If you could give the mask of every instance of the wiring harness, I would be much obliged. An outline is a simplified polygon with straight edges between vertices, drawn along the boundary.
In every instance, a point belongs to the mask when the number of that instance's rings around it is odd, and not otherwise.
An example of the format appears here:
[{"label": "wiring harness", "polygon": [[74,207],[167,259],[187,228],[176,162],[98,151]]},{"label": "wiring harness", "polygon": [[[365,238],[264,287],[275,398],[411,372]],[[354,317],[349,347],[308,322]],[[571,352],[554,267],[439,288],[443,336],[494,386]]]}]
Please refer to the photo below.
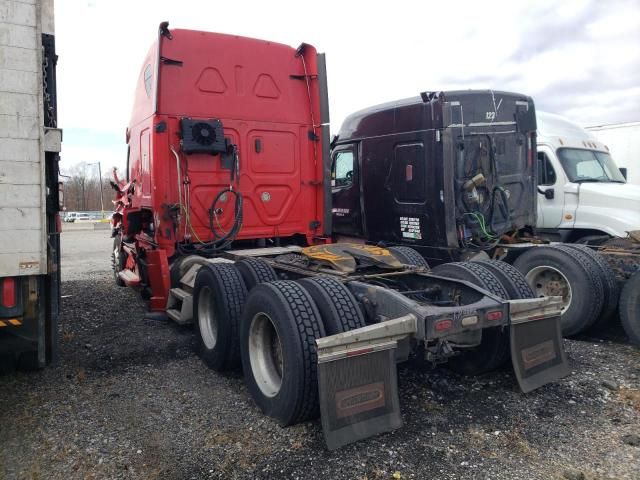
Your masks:
[{"label": "wiring harness", "polygon": [[[229,144],[226,155],[231,158],[230,181],[228,187],[220,191],[214,198],[208,211],[209,221],[209,228],[213,236],[212,240],[203,241],[197,234],[191,222],[190,183],[187,176],[184,181],[185,189],[184,196],[186,200],[182,203],[182,195],[180,187],[181,180],[179,178],[180,210],[184,218],[185,242],[177,242],[177,251],[183,255],[192,255],[211,256],[230,247],[241,229],[243,220],[243,197],[239,189],[239,181],[240,175],[238,150],[236,145]],[[225,203],[230,195],[235,196],[233,223],[229,230],[225,231],[220,222],[220,217],[223,211],[219,204]],[[172,151],[176,159],[180,178],[180,157],[172,146]],[[197,242],[189,241],[190,237],[189,232]]]},{"label": "wiring harness", "polygon": [[[463,182],[460,188],[462,211],[462,218],[458,224],[458,234],[460,242],[463,247],[477,250],[488,250],[496,246],[509,223],[510,212],[508,196],[505,190],[498,182],[498,174],[495,155],[495,146],[492,138],[487,135],[485,140],[474,138],[466,142],[478,141],[480,147],[470,156],[465,155],[465,143],[459,145],[458,169],[463,173]],[[500,217],[502,225],[498,225],[498,217]],[[484,142],[488,148],[483,149]],[[483,157],[489,161],[482,162]]]}]

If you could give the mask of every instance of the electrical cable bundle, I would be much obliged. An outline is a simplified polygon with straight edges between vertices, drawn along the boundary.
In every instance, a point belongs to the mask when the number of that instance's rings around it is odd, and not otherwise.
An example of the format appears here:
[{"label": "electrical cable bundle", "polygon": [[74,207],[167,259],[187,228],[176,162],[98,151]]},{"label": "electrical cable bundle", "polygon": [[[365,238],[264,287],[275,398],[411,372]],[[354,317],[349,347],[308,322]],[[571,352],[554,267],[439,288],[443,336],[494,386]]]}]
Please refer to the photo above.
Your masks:
[{"label": "electrical cable bundle", "polygon": [[[498,174],[492,137],[487,136],[490,146],[488,150],[489,164],[486,169],[478,158],[481,151],[477,150],[472,158],[467,158],[464,154],[464,145],[460,150],[463,162],[461,166],[465,177],[465,181],[461,188],[462,204],[464,208],[463,215],[465,219],[459,227],[459,236],[461,244],[467,248],[482,250],[487,250],[495,247],[500,240],[500,236],[504,231],[496,225],[497,209],[504,220],[508,220],[510,211],[507,194],[503,187],[497,184]],[[481,235],[472,235],[472,240],[467,240],[466,230],[469,222],[476,224]]]},{"label": "electrical cable bundle", "polygon": [[[229,145],[228,154],[232,155],[232,162],[230,176],[230,183],[228,187],[220,191],[213,200],[210,208],[208,212],[209,216],[209,227],[213,235],[214,239],[210,241],[202,241],[197,235],[191,224],[190,217],[190,190],[188,190],[187,197],[187,206],[183,208],[185,215],[185,222],[190,228],[198,243],[177,243],[177,250],[183,255],[194,255],[210,256],[228,248],[236,238],[241,228],[243,220],[243,197],[239,190],[239,157],[236,145]],[[226,200],[229,195],[235,195],[234,210],[234,219],[233,224],[229,230],[225,232],[220,223],[219,216],[223,210],[217,205],[221,202]]]}]

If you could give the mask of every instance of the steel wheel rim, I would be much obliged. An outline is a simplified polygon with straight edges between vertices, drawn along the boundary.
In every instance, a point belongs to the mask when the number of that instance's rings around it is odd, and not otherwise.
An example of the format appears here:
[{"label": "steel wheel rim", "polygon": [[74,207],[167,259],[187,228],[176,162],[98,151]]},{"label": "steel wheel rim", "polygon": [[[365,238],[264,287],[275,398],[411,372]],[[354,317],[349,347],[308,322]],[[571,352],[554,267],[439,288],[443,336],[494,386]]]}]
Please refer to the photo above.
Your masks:
[{"label": "steel wheel rim", "polygon": [[113,253],[113,262],[114,270],[116,274],[120,271],[120,263],[119,259],[120,257],[119,252],[119,248],[115,246]]},{"label": "steel wheel rim", "polygon": [[200,292],[198,300],[198,321],[201,337],[207,349],[213,349],[217,343],[218,331],[218,326],[216,317],[214,312],[211,289],[207,286],[203,286]]},{"label": "steel wheel rim", "polygon": [[543,265],[534,268],[525,275],[526,279],[533,291],[536,297],[555,296],[562,296],[562,312],[566,311],[572,303],[572,290],[571,285],[566,276],[558,269],[554,267]]},{"label": "steel wheel rim", "polygon": [[263,394],[267,397],[271,398],[277,395],[281,388],[282,384],[282,375],[284,367],[284,359],[282,353],[282,347],[277,331],[273,322],[267,314],[260,312],[252,318],[249,330],[249,358],[252,372],[257,385]]}]

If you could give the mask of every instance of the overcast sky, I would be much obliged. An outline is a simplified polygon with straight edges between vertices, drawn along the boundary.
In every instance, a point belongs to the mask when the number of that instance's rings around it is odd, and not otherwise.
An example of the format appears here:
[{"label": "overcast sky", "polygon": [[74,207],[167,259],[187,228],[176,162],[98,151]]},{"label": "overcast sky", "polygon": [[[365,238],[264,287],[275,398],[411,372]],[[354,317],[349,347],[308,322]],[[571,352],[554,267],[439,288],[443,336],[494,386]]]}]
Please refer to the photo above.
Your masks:
[{"label": "overcast sky", "polygon": [[64,128],[63,169],[79,162],[102,162],[103,172],[113,165],[125,166],[125,129],[131,112],[133,91],[145,53],[156,37],[158,24],[167,19],[171,28],[183,28],[235,34],[275,41],[294,46],[306,41],[327,54],[332,131],[337,132],[344,117],[355,110],[386,101],[417,95],[420,91],[462,88],[488,88],[521,92],[533,96],[538,109],[565,115],[583,126],[640,120],[640,0],[590,1],[586,0],[484,1],[333,1],[313,2],[297,1],[103,0],[56,0],[56,38],[59,61],[58,65],[59,125]]}]

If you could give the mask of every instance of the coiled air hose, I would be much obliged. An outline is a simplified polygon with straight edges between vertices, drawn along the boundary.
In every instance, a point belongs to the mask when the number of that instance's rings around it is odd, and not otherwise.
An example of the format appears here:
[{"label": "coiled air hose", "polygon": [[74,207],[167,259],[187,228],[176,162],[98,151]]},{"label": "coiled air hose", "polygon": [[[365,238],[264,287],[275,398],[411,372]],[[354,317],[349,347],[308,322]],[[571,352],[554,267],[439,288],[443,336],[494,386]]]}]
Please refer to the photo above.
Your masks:
[{"label": "coiled air hose", "polygon": [[[182,254],[212,255],[229,247],[237,236],[241,228],[243,220],[243,197],[239,190],[239,157],[236,145],[230,145],[228,152],[232,157],[232,162],[230,176],[230,183],[228,187],[220,191],[213,200],[209,212],[209,227],[214,237],[213,240],[196,244],[178,244],[178,251]],[[230,194],[235,195],[234,211],[235,209],[233,225],[228,231],[224,231],[220,224],[218,217],[221,210],[218,206],[219,202],[223,201]]]}]

